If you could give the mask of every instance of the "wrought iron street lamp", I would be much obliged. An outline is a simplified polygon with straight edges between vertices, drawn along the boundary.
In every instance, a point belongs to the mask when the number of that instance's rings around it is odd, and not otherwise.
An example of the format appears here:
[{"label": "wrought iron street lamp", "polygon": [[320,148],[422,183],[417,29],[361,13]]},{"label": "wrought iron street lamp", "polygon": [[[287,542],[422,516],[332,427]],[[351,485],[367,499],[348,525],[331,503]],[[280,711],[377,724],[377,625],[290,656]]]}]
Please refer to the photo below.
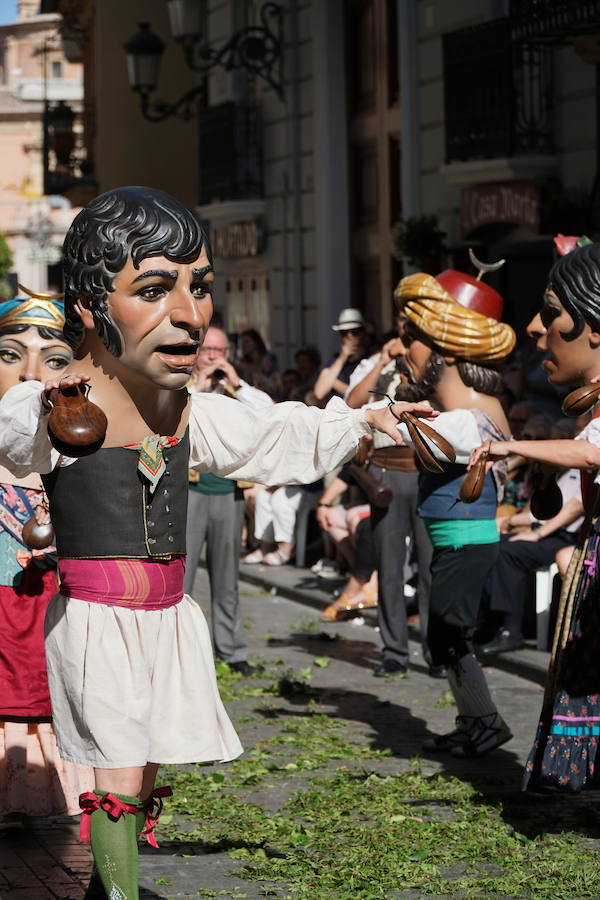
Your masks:
[{"label": "wrought iron street lamp", "polygon": [[[187,65],[192,71],[204,74],[221,65],[228,71],[241,69],[266,81],[282,100],[283,92],[281,65],[282,43],[282,10],[278,3],[265,2],[259,12],[260,24],[249,26],[238,31],[220,48],[211,47],[202,33],[202,25],[205,20],[205,0],[167,0],[173,38],[182,46]],[[188,120],[194,113],[194,101],[204,88],[200,85],[194,86],[173,103],[151,102],[150,96],[157,86],[160,61],[165,46],[160,37],[151,31],[149,22],[141,22],[138,30],[124,45],[127,57],[130,88],[139,93],[142,114],[150,121],[161,121],[174,114]]]}]

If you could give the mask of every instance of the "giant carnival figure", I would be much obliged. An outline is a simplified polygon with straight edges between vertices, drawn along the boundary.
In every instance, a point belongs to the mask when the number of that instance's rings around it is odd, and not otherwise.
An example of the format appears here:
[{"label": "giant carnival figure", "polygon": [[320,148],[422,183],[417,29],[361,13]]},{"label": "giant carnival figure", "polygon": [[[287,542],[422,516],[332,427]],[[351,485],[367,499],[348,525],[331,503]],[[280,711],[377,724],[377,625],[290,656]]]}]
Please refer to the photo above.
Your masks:
[{"label": "giant carnival figure", "polygon": [[577,416],[594,409],[594,417],[574,440],[564,440],[487,442],[474,451],[471,458],[472,472],[486,461],[500,460],[512,453],[560,468],[580,468],[586,517],[564,581],[551,661],[537,736],[526,767],[524,786],[549,784],[577,791],[584,787],[598,787],[596,759],[600,729],[600,574],[598,567],[600,544],[600,422],[596,406],[600,393],[600,245],[582,239],[573,250],[556,261],[550,273],[541,311],[530,323],[527,331],[537,339],[537,346],[547,354],[544,363],[550,383],[559,386],[579,386],[564,402],[563,411],[568,415]]},{"label": "giant carnival figure", "polygon": [[353,411],[337,398],[322,410],[291,402],[256,412],[230,398],[185,389],[212,314],[213,269],[209,244],[192,212],[165,193],[150,188],[128,187],[109,191],[95,199],[75,217],[64,242],[66,337],[76,357],[60,377],[31,380],[9,389],[0,402],[0,463],[17,477],[43,472],[56,538],[61,592],[50,601],[46,622],[46,655],[58,748],[63,759],[95,768],[95,790],[82,795],[82,837],[90,837],[95,867],[87,897],[138,898],[138,833],[153,841],[152,828],[167,788],[153,788],[159,764],[233,759],[243,750],[218,695],[208,630],[201,609],[183,590],[189,464],[200,471],[267,484],[311,483],[357,452],[360,438],[376,427],[396,439],[396,416],[409,409],[427,418],[436,416],[426,405],[397,403],[385,410]]},{"label": "giant carnival figure", "polygon": [[[447,666],[450,687],[458,709],[455,730],[426,740],[424,748],[431,752],[446,752],[459,756],[482,756],[511,739],[511,733],[494,704],[481,666],[474,655],[473,638],[483,586],[498,555],[499,535],[496,523],[496,508],[504,474],[497,468],[485,476],[479,496],[460,497],[470,452],[486,438],[501,442],[510,436],[509,426],[498,398],[503,385],[496,365],[512,351],[516,339],[511,327],[501,322],[503,298],[481,280],[454,270],[447,270],[436,277],[420,273],[403,278],[395,291],[396,301],[408,320],[402,337],[407,349],[403,362],[407,382],[396,390],[395,399],[429,400],[442,412],[431,426],[454,445],[456,461],[422,471],[419,480],[418,512],[423,518],[433,544],[432,575],[428,633],[428,642],[434,666]],[[407,442],[411,440],[410,432],[404,424],[400,429]],[[497,264],[485,266],[472,258],[483,269],[496,268]]]}]

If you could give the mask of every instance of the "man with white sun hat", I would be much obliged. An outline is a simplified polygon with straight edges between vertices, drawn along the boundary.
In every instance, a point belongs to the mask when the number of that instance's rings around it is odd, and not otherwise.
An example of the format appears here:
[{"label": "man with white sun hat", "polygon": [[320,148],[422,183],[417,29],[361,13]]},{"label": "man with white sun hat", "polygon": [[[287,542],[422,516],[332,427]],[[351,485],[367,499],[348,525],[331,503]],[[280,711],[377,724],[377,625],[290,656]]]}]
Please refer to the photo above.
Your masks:
[{"label": "man with white sun hat", "polygon": [[346,393],[351,374],[359,363],[366,355],[367,342],[366,323],[360,310],[353,308],[344,308],[339,315],[338,322],[330,327],[340,334],[340,348],[337,354],[331,357],[319,374],[313,390],[315,397],[318,401],[324,401],[337,394],[343,397]]}]

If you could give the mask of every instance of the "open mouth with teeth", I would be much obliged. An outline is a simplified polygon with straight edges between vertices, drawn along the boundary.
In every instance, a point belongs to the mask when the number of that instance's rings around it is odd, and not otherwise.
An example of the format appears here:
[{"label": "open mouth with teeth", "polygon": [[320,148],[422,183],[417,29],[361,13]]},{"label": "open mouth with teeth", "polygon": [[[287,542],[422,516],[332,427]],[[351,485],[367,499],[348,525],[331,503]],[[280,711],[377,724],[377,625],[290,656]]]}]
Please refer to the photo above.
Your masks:
[{"label": "open mouth with teeth", "polygon": [[199,345],[197,343],[183,342],[184,343],[159,345],[156,349],[156,352],[163,362],[171,368],[189,368],[193,366],[196,359]]}]

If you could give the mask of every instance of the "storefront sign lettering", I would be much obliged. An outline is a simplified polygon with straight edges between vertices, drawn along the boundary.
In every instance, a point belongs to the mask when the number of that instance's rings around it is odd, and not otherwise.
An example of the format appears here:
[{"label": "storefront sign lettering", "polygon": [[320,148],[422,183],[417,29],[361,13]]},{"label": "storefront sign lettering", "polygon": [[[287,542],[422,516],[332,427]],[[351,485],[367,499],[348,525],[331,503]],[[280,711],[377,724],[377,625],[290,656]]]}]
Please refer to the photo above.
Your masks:
[{"label": "storefront sign lettering", "polygon": [[482,225],[505,223],[525,226],[533,232],[539,232],[539,211],[540,203],[538,186],[533,182],[524,181],[479,185],[463,189],[461,196],[460,217],[461,234],[466,237]]},{"label": "storefront sign lettering", "polygon": [[211,228],[211,243],[215,258],[227,258],[254,257],[260,255],[264,249],[264,231],[257,221],[247,221]]}]

